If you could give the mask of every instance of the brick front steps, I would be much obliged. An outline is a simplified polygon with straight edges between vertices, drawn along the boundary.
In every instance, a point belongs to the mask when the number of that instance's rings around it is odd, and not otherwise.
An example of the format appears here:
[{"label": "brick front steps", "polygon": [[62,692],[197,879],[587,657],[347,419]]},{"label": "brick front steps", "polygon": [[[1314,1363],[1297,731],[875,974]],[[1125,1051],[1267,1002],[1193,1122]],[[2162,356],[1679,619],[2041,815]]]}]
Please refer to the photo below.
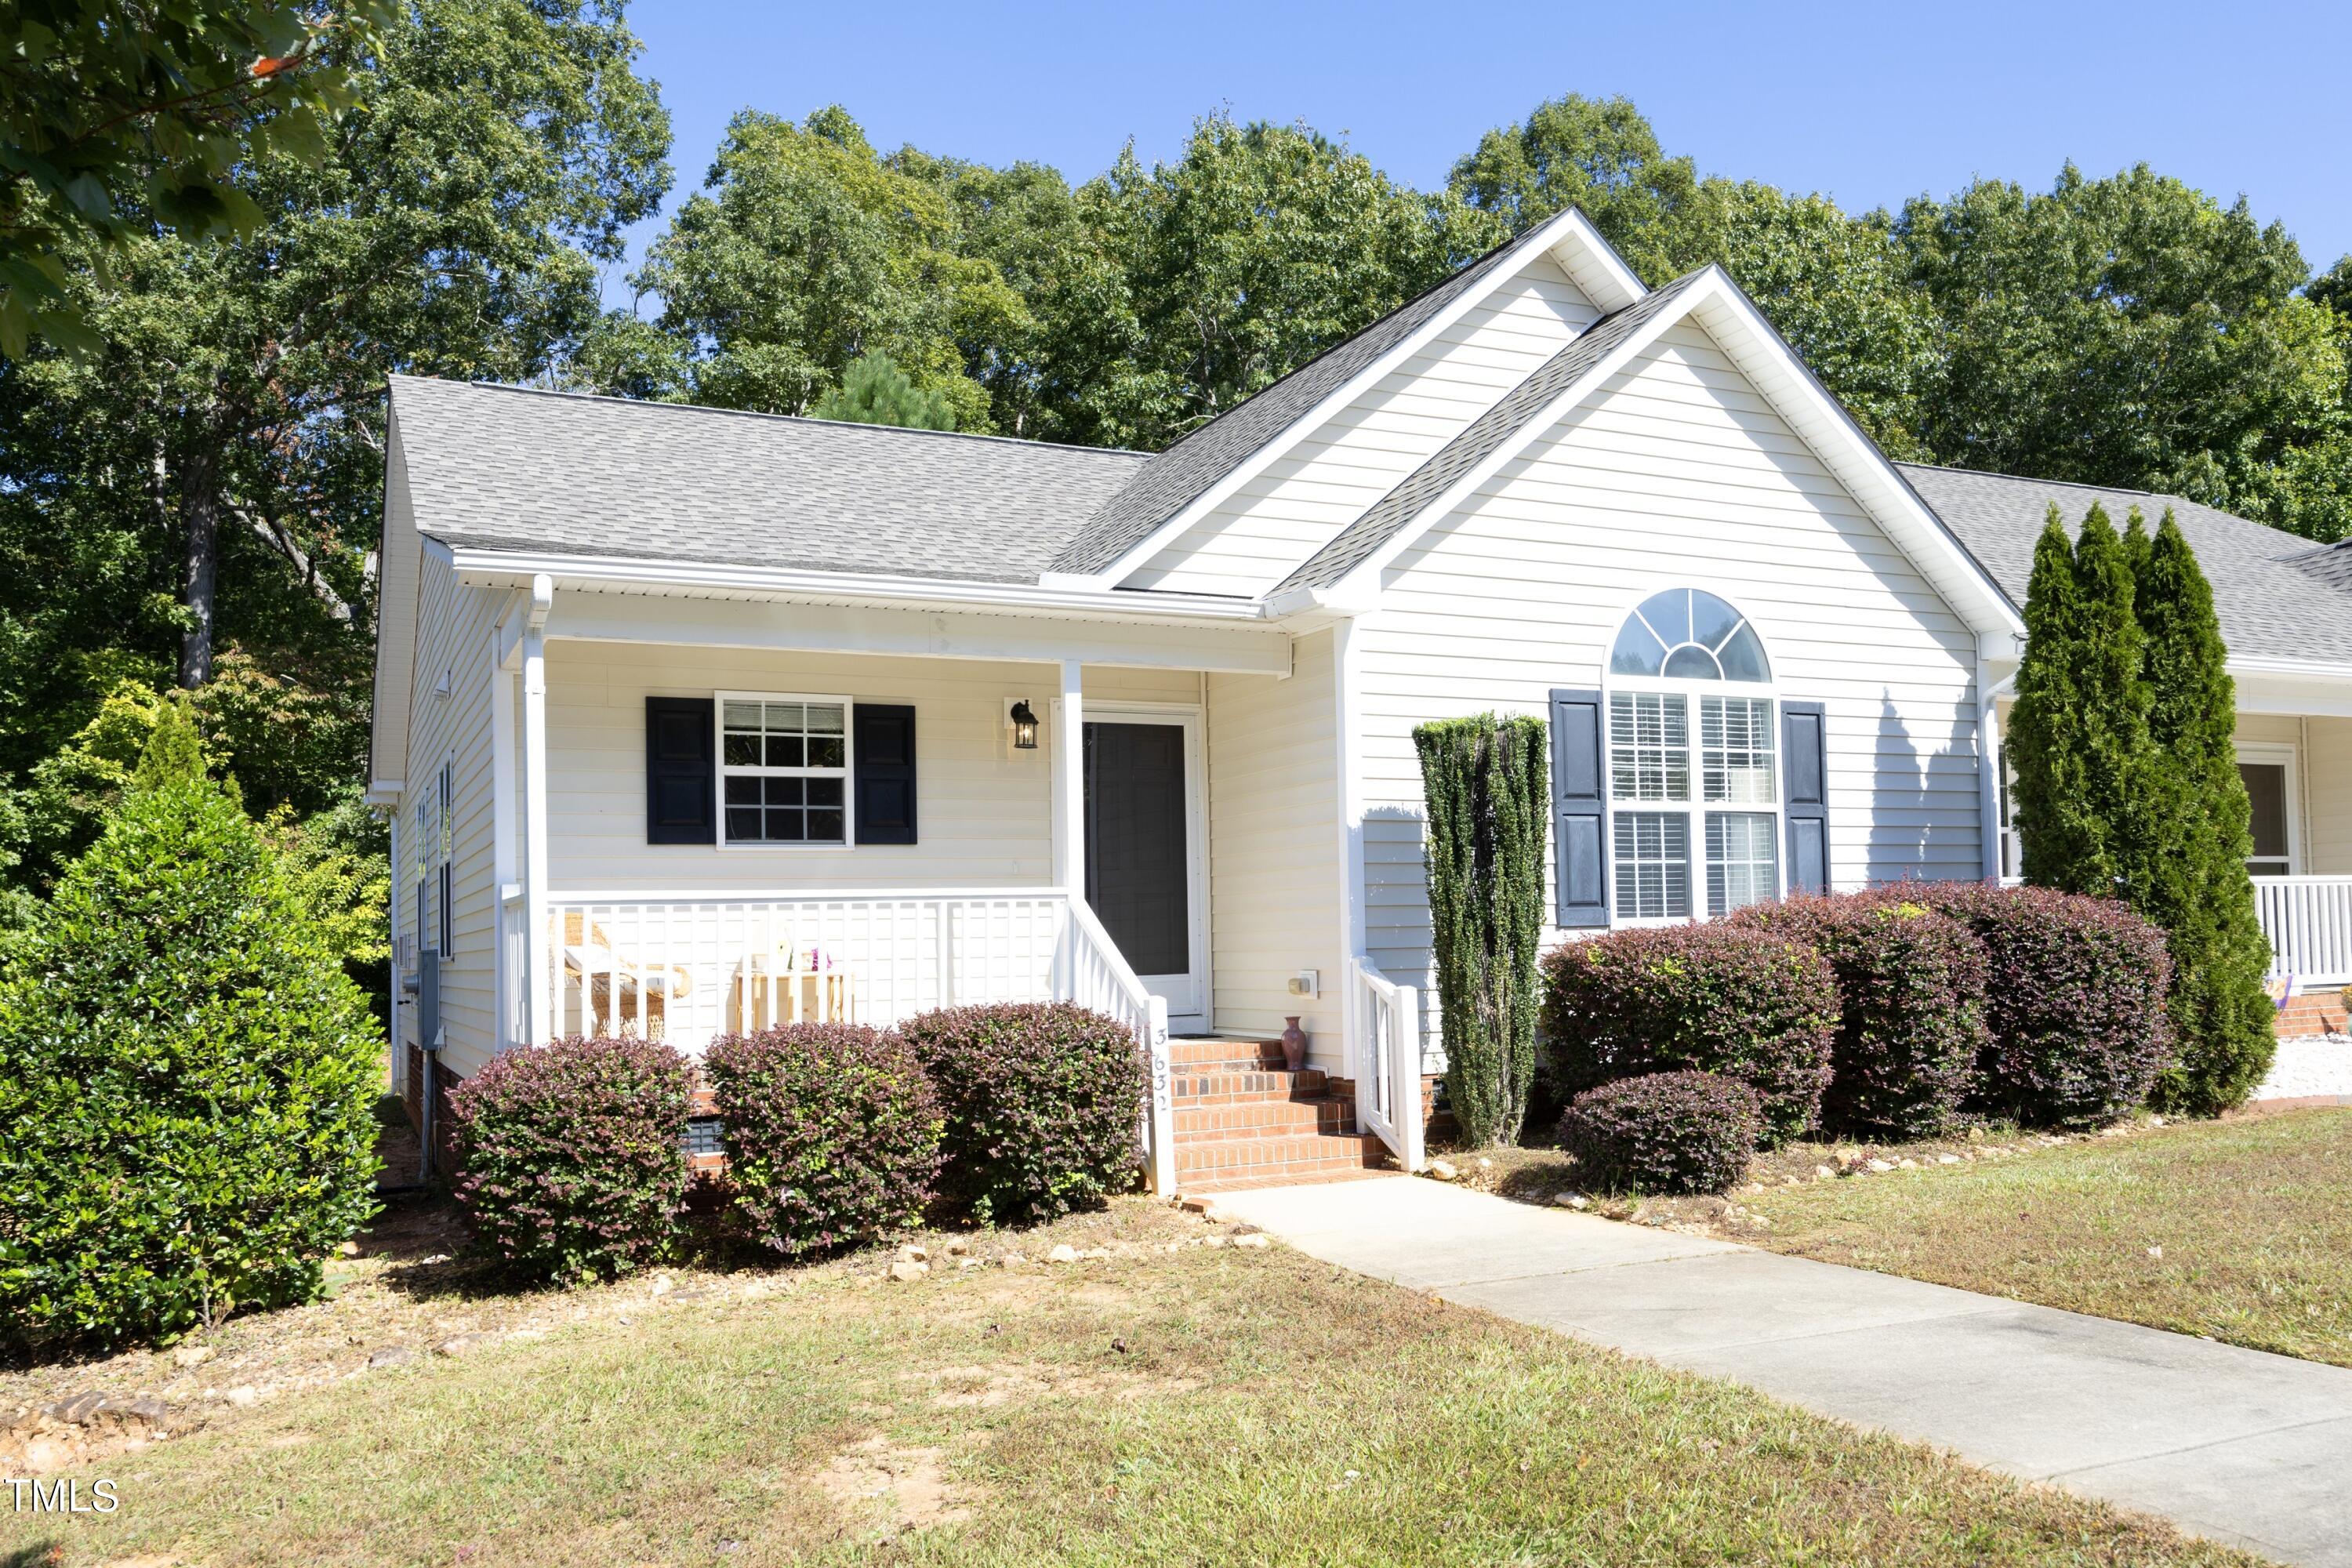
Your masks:
[{"label": "brick front steps", "polygon": [[1353,1096],[1335,1094],[1320,1070],[1286,1071],[1278,1042],[1181,1039],[1171,1043],[1178,1189],[1186,1194],[1373,1173],[1388,1164],[1386,1147],[1377,1136],[1355,1130]]},{"label": "brick front steps", "polygon": [[2277,1014],[2274,1022],[2274,1034],[2283,1038],[2352,1032],[2352,1021],[2347,1021],[2345,994],[2339,988],[2308,993],[2290,999]]}]

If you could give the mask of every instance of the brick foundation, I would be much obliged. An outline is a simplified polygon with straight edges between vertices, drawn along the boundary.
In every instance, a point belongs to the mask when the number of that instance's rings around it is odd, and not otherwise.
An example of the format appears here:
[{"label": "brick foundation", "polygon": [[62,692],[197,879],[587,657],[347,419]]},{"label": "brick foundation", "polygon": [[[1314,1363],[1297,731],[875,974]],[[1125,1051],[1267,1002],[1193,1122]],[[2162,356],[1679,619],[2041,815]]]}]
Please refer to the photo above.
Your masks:
[{"label": "brick foundation", "polygon": [[2281,1037],[2352,1033],[2352,1022],[2347,1022],[2347,1010],[2342,989],[2329,989],[2301,994],[2290,999],[2274,1017],[2274,1033]]}]

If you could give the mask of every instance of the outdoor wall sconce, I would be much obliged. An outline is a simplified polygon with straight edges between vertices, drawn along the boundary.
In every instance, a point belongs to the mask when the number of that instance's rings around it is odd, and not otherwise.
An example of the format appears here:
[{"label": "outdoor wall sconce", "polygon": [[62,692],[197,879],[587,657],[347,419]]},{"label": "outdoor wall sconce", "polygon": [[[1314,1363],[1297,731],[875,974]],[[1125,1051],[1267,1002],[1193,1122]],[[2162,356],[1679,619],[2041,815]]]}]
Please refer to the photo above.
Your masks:
[{"label": "outdoor wall sconce", "polygon": [[1036,749],[1038,742],[1038,720],[1025,699],[1013,702],[1009,711],[1013,731],[1013,743],[1015,749],[1031,750]]}]

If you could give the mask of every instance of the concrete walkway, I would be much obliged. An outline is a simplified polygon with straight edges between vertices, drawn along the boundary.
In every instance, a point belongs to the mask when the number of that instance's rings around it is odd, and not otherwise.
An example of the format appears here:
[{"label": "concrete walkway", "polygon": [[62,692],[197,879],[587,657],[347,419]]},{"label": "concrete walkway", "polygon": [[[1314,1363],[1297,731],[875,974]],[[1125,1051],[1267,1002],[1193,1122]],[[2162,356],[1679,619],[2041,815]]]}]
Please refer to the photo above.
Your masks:
[{"label": "concrete walkway", "polygon": [[2189,1531],[2311,1568],[2352,1568],[2352,1371],[1996,1298],[1509,1201],[1424,1180],[1400,1178],[1219,1194],[1217,1206],[1328,1262],[1678,1367],[1734,1380],[1823,1414],[1941,1447],[1985,1467],[2168,1517]]}]

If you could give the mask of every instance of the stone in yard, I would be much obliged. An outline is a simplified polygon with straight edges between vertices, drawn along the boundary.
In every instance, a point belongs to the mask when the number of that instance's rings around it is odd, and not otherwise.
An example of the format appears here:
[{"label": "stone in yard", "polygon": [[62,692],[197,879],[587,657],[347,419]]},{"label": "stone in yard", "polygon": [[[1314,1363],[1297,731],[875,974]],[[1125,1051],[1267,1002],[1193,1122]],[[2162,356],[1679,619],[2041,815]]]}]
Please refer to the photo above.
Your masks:
[{"label": "stone in yard", "polygon": [[1937,1154],[1937,1163],[1947,1165],[1962,1163],[1959,1155],[1948,1152]]},{"label": "stone in yard", "polygon": [[408,1347],[401,1345],[382,1346],[370,1353],[367,1364],[372,1369],[383,1369],[404,1365],[415,1361],[415,1352]]},{"label": "stone in yard", "polygon": [[109,1412],[127,1423],[133,1423],[160,1430],[169,1423],[170,1408],[160,1399],[151,1394],[142,1394],[126,1401],[109,1401]]},{"label": "stone in yard", "polygon": [[944,1249],[948,1255],[960,1257],[969,1253],[971,1247],[969,1240],[960,1237],[950,1239],[945,1245]]},{"label": "stone in yard", "polygon": [[960,1272],[965,1270],[980,1267],[981,1260],[967,1256],[956,1258],[956,1267]]},{"label": "stone in yard", "polygon": [[1014,1249],[1003,1254],[997,1260],[1001,1268],[1011,1268],[1026,1263],[1025,1255]]},{"label": "stone in yard", "polygon": [[1829,1165],[1817,1165],[1814,1169],[1814,1177],[1818,1180],[1823,1180],[1832,1179],[1836,1173]]},{"label": "stone in yard", "polygon": [[1055,1245],[1048,1253],[1046,1260],[1050,1263],[1063,1264],[1076,1262],[1079,1256],[1077,1250],[1068,1243]]},{"label": "stone in yard", "polygon": [[1897,1163],[1896,1169],[1911,1170],[1918,1168],[1916,1161],[1909,1158],[1905,1158]]},{"label": "stone in yard", "polygon": [[1560,1193],[1555,1194],[1551,1201],[1556,1205],[1577,1210],[1581,1210],[1590,1207],[1589,1200],[1580,1194],[1570,1193]]},{"label": "stone in yard", "polygon": [[1232,1243],[1235,1247],[1256,1248],[1265,1248],[1270,1246],[1269,1238],[1262,1234],[1249,1234],[1234,1237]]},{"label": "stone in yard", "polygon": [[221,1396],[226,1403],[236,1408],[249,1407],[257,1402],[258,1394],[256,1388],[249,1384],[240,1384],[226,1391]]},{"label": "stone in yard", "polygon": [[338,1250],[342,1257],[356,1257],[360,1255],[360,1247],[355,1241],[347,1240],[340,1244]]},{"label": "stone in yard", "polygon": [[657,1297],[669,1293],[674,1288],[673,1282],[667,1275],[658,1275],[652,1280],[648,1294]]},{"label": "stone in yard", "polygon": [[173,1356],[174,1365],[182,1370],[192,1369],[214,1359],[217,1352],[210,1347],[202,1345],[183,1345],[174,1350]]},{"label": "stone in yard", "polygon": [[2147,1257],[2153,1259],[2160,1260],[2163,1257],[2163,1248],[2160,1245],[2148,1247],[2146,1250]]},{"label": "stone in yard", "polygon": [[65,1397],[47,1406],[45,1413],[58,1422],[74,1425],[84,1424],[92,1418],[106,1405],[106,1395],[97,1391],[86,1391]]},{"label": "stone in yard", "polygon": [[454,1335],[437,1343],[433,1347],[436,1354],[450,1358],[461,1357],[478,1349],[489,1341],[490,1335],[479,1332],[469,1331]]},{"label": "stone in yard", "polygon": [[1112,1256],[1108,1247],[1098,1246],[1081,1250],[1077,1255],[1080,1259],[1087,1260],[1107,1259]]},{"label": "stone in yard", "polygon": [[1433,1159],[1428,1162],[1427,1172],[1430,1176],[1441,1182],[1453,1182],[1458,1177],[1458,1171],[1453,1163],[1444,1159]]},{"label": "stone in yard", "polygon": [[928,1262],[901,1258],[893,1261],[887,1271],[888,1279],[899,1282],[914,1282],[926,1277],[929,1271]]},{"label": "stone in yard", "polygon": [[1213,1248],[1223,1247],[1228,1245],[1228,1238],[1223,1236],[1212,1236],[1204,1238],[1204,1245]]},{"label": "stone in yard", "polygon": [[897,1256],[900,1261],[918,1263],[927,1263],[930,1257],[927,1247],[918,1244],[909,1243],[901,1245],[898,1249]]},{"label": "stone in yard", "polygon": [[1875,1173],[1885,1173],[1896,1168],[1894,1164],[1880,1159],[1874,1158],[1865,1163],[1865,1169]]}]

